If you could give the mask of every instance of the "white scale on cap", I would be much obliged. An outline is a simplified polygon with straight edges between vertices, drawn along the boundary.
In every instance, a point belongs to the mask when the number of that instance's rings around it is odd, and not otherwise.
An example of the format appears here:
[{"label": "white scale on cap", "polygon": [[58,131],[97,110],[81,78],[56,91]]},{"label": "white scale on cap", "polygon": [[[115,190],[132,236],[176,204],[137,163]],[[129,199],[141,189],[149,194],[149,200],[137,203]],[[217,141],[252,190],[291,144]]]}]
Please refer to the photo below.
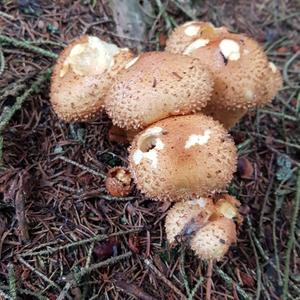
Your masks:
[{"label": "white scale on cap", "polygon": [[221,52],[226,59],[231,60],[238,60],[240,57],[240,47],[238,43],[232,40],[228,39],[224,39],[220,42],[219,47]]},{"label": "white scale on cap", "polygon": [[206,129],[203,135],[198,135],[194,134],[190,135],[188,139],[185,144],[185,149],[188,149],[195,145],[202,145],[207,143],[210,137],[211,131],[212,130]]},{"label": "white scale on cap", "polygon": [[[133,156],[133,160],[136,165],[140,164],[143,159],[147,159],[147,160],[151,161],[151,165],[153,168],[157,168],[158,159],[157,157],[158,151],[163,149],[164,147],[164,143],[159,138],[155,138],[153,142],[153,144],[156,146],[150,150],[146,152],[144,152],[139,149],[134,152]],[[160,127],[154,127],[147,129],[143,135],[141,136],[145,136],[148,137],[152,135],[153,137],[157,136],[162,132],[162,128]]]}]

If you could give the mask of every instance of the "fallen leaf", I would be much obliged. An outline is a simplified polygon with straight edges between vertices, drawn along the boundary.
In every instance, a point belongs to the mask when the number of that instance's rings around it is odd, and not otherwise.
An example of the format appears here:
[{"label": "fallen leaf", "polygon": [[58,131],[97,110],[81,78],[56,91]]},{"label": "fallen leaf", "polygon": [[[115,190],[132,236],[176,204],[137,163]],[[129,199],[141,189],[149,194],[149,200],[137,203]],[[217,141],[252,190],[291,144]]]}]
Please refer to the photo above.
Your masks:
[{"label": "fallen leaf", "polygon": [[80,288],[76,287],[75,287],[71,289],[71,293],[74,298],[72,299],[76,300],[80,300],[81,298],[81,293]]},{"label": "fallen leaf", "polygon": [[238,161],[238,165],[237,168],[239,176],[244,179],[253,179],[253,175],[254,171],[253,167],[250,161],[245,157],[240,157]]},{"label": "fallen leaf", "polygon": [[159,35],[159,44],[161,48],[164,48],[166,44],[166,37],[164,33],[162,32],[160,32]]},{"label": "fallen leaf", "polygon": [[118,243],[116,239],[112,238],[111,238],[106,241],[100,242],[95,244],[93,251],[94,256],[98,259],[104,259],[108,258],[117,254],[118,248]]},{"label": "fallen leaf", "polygon": [[6,228],[7,220],[5,216],[1,214],[0,215],[0,238],[1,240],[2,235],[4,232]]},{"label": "fallen leaf", "polygon": [[300,51],[300,45],[292,45],[291,48],[294,53],[296,53]]},{"label": "fallen leaf", "polygon": [[252,288],[255,286],[255,280],[248,274],[244,272],[240,271],[239,270],[239,275],[242,281],[243,285],[243,286],[247,287]]},{"label": "fallen leaf", "polygon": [[152,5],[149,5],[150,1],[142,1],[145,3],[140,3],[141,1],[136,1],[120,0],[118,1],[109,1],[109,5],[111,9],[113,14],[113,18],[116,25],[116,31],[118,35],[124,39],[124,43],[131,48],[137,48],[140,52],[144,47],[143,43],[146,39],[147,21],[147,15],[144,11],[146,10],[151,16],[152,12]]},{"label": "fallen leaf", "polygon": [[109,129],[108,134],[108,138],[110,142],[112,142],[120,144],[128,144],[129,142],[127,136],[127,132],[123,129],[116,126],[113,126]]},{"label": "fallen leaf", "polygon": [[275,50],[279,53],[285,53],[289,51],[290,50],[286,47],[280,47]]},{"label": "fallen leaf", "polygon": [[137,254],[138,254],[140,250],[139,247],[139,237],[135,235],[133,237],[133,235],[129,237],[128,241],[128,245],[131,251]]}]

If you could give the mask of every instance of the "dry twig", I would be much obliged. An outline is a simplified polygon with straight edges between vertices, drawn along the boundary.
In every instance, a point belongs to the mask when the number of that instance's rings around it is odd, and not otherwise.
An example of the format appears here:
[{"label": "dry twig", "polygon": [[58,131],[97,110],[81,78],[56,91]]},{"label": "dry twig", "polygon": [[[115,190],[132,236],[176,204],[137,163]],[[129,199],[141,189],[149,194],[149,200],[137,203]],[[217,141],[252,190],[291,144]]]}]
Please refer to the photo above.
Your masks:
[{"label": "dry twig", "polygon": [[38,47],[34,46],[33,46],[27,41],[21,41],[14,38],[2,35],[0,35],[0,44],[5,45],[5,44],[9,44],[13,46],[18,48],[22,48],[38,54],[43,56],[55,59],[59,56],[58,55],[54,53]]},{"label": "dry twig", "polygon": [[300,203],[300,169],[298,172],[297,185],[296,200],[293,209],[293,214],[291,222],[291,227],[289,233],[289,240],[288,242],[286,255],[285,266],[284,276],[283,283],[283,299],[287,299],[289,282],[290,266],[290,261],[292,249],[294,245],[295,241],[295,232],[298,215],[299,211]]},{"label": "dry twig", "polygon": [[165,275],[160,272],[149,259],[144,259],[144,262],[147,267],[151,269],[156,276],[161,280],[178,295],[182,298],[180,299],[186,299],[186,296],[171,282],[165,277]]}]

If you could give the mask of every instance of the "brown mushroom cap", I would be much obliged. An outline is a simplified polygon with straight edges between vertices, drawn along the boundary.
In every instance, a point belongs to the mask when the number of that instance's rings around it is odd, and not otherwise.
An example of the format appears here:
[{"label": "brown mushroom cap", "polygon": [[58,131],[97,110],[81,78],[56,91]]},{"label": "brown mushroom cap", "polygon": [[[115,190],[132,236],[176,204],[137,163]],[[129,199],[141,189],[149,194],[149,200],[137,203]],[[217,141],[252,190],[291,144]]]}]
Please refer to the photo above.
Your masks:
[{"label": "brown mushroom cap", "polygon": [[222,27],[216,28],[213,24],[209,22],[195,21],[191,21],[183,24],[175,28],[174,30],[168,38],[166,42],[166,51],[174,53],[184,53],[184,52],[188,46],[195,42],[194,47],[203,46],[211,40],[218,36],[222,33],[228,33],[227,27]]},{"label": "brown mushroom cap", "polygon": [[205,115],[198,114],[193,115],[173,117],[165,119],[154,124],[137,135],[134,139],[131,147],[129,156],[130,168],[138,188],[149,197],[160,200],[174,201],[187,200],[202,197],[213,191],[218,191],[224,189],[231,180],[236,167],[236,148],[232,139],[220,123]]},{"label": "brown mushroom cap", "polygon": [[223,217],[221,217],[214,221],[209,222],[196,233],[191,241],[191,248],[196,254],[199,258],[206,260],[221,260],[228,250],[231,244],[235,243],[237,234],[236,231],[236,226],[233,220]]},{"label": "brown mushroom cap", "polygon": [[234,219],[241,223],[242,219],[238,211],[240,204],[234,197],[227,194],[214,194],[214,197],[199,198],[194,200],[176,203],[168,212],[166,219],[165,226],[166,233],[169,244],[177,243],[181,243],[180,237],[186,237],[191,247],[199,257],[206,260],[213,259],[220,260],[228,250],[229,246],[236,241],[236,228]]},{"label": "brown mushroom cap", "polygon": [[212,199],[207,197],[205,198],[200,197],[200,198],[188,201],[181,202],[177,202],[168,212],[166,219],[165,224],[166,233],[169,244],[176,242],[176,237],[188,235],[193,235],[194,231],[198,231],[200,227],[206,224],[210,216],[214,211],[214,205]]},{"label": "brown mushroom cap", "polygon": [[179,27],[172,33],[167,42],[166,51],[173,53],[180,53],[195,57],[213,73],[215,84],[211,103],[218,109],[247,109],[257,106],[261,106],[271,101],[283,84],[280,73],[273,63],[269,62],[268,59],[260,45],[252,39],[242,34],[236,34],[230,33],[225,27],[215,28],[211,23],[197,22],[189,24],[185,24]]},{"label": "brown mushroom cap", "polygon": [[68,122],[75,121],[85,121],[91,119],[103,110],[104,98],[113,81],[114,77],[133,56],[131,52],[127,49],[119,49],[116,45],[107,43],[96,37],[86,36],[82,36],[66,47],[60,55],[54,68],[51,83],[51,89],[50,100],[57,115],[62,119]]},{"label": "brown mushroom cap", "polygon": [[182,55],[163,52],[150,52],[144,53],[130,61],[126,67],[118,75],[116,81],[109,93],[105,101],[106,111],[111,118],[114,124],[127,129],[134,129],[143,128],[155,122],[170,116],[189,114],[198,111],[205,106],[211,95],[213,83],[211,75],[201,64],[197,59],[192,58]]}]

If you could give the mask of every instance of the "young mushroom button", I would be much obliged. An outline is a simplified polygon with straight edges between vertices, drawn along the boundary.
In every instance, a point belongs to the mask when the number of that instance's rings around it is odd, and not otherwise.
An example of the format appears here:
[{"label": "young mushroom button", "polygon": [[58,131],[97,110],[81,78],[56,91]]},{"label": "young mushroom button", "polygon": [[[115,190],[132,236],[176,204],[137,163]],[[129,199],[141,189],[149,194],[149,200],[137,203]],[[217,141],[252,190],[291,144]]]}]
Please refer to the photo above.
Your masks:
[{"label": "young mushroom button", "polygon": [[103,110],[105,96],[113,82],[115,76],[133,56],[131,52],[126,48],[118,48],[116,45],[107,43],[96,37],[90,36],[82,36],[66,47],[59,57],[54,69],[51,82],[51,87],[50,100],[55,111],[60,118],[68,122],[75,121],[86,121],[91,119]]},{"label": "young mushroom button", "polygon": [[149,127],[137,135],[133,140],[129,155],[130,168],[138,189],[139,189],[149,197],[157,200],[178,201],[192,199],[202,196],[214,191],[223,190],[231,180],[236,167],[236,149],[233,141],[221,124],[210,117],[198,114],[185,116],[171,117],[158,122]]},{"label": "young mushroom button", "polygon": [[182,55],[163,52],[148,52],[140,55],[129,61],[123,70],[118,74],[117,79],[105,101],[106,111],[111,118],[114,124],[127,129],[142,129],[160,120],[170,116],[190,114],[200,110],[205,107],[212,93],[213,83],[211,73],[205,69],[197,59]]},{"label": "young mushroom button", "polygon": [[[242,34],[234,34],[229,32],[225,27],[217,28],[210,23],[200,22],[194,22],[191,24],[184,24],[178,27],[170,36],[166,43],[166,50],[167,52],[184,54],[196,58],[212,72],[214,79],[214,88],[212,99],[204,109],[203,113],[212,116],[224,124],[226,128],[230,128],[251,108],[263,106],[272,100],[282,85],[282,79],[279,71],[273,63],[269,62],[267,57],[262,48],[256,41]],[[191,36],[190,32],[196,33]],[[195,30],[196,26],[200,30]]]},{"label": "young mushroom button", "polygon": [[192,200],[181,202],[176,203],[168,212],[165,223],[165,228],[168,242],[172,245],[173,244],[179,242],[185,238],[189,238],[197,231],[208,222],[209,217],[213,214],[214,210],[214,206],[212,198],[207,197],[200,197],[200,198]]},{"label": "young mushroom button", "polygon": [[240,204],[233,196],[218,194],[213,197],[201,197],[193,200],[177,203],[169,210],[166,218],[165,227],[168,242],[171,245],[187,241],[198,257],[205,260],[219,260],[223,258],[232,243],[236,242],[236,227],[234,219],[241,220],[238,211],[238,207]]}]

